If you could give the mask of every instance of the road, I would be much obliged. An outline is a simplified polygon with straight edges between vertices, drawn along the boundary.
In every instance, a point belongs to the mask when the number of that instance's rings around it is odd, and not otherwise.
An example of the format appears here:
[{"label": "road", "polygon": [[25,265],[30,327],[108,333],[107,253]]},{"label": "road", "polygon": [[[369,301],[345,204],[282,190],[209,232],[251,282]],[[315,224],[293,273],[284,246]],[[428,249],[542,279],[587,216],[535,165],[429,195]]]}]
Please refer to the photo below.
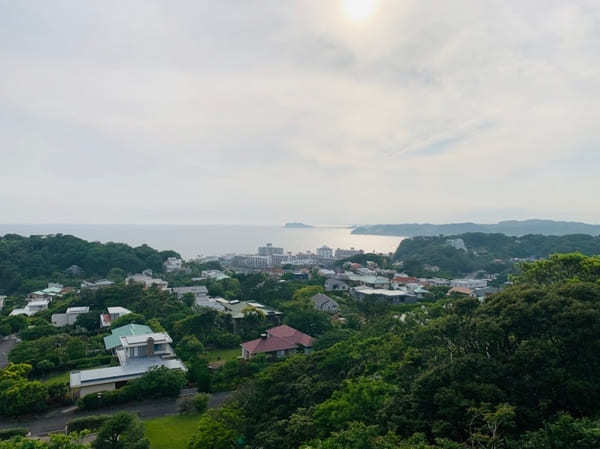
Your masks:
[{"label": "road", "polygon": [[[23,427],[27,428],[33,436],[43,436],[55,431],[64,431],[67,422],[72,419],[91,415],[106,414],[110,415],[119,412],[129,412],[136,413],[143,419],[148,419],[171,415],[178,413],[179,405],[185,397],[195,394],[196,389],[188,389],[183,391],[178,399],[168,398],[157,399],[89,411],[80,411],[75,407],[71,407],[53,410],[43,415],[22,418],[11,420],[3,418],[0,422],[0,428]],[[209,404],[209,408],[219,407],[231,394],[231,392],[222,392],[212,394]]]},{"label": "road", "polygon": [[8,354],[13,347],[18,343],[16,337],[11,335],[6,337],[0,337],[0,369],[2,369],[8,365]]}]

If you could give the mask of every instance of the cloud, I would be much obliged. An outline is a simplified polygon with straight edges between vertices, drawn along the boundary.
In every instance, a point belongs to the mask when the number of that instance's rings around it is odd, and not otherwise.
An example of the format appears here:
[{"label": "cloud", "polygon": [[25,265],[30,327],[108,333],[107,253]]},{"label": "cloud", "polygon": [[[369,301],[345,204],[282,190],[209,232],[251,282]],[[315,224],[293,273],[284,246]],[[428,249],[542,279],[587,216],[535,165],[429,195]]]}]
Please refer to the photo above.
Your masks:
[{"label": "cloud", "polygon": [[[593,2],[462,0],[451,2],[379,0],[373,16],[361,22],[347,20],[338,1],[261,2],[109,1],[94,3],[63,0],[49,4],[0,0],[0,129],[1,222],[31,221],[118,222],[275,223],[300,216],[313,223],[473,220],[507,218],[507,213],[545,217],[560,216],[599,222],[600,217],[588,193],[600,187],[599,179],[578,163],[595,153],[596,119],[600,114],[600,8]],[[150,197],[154,207],[140,206],[135,197]]]}]

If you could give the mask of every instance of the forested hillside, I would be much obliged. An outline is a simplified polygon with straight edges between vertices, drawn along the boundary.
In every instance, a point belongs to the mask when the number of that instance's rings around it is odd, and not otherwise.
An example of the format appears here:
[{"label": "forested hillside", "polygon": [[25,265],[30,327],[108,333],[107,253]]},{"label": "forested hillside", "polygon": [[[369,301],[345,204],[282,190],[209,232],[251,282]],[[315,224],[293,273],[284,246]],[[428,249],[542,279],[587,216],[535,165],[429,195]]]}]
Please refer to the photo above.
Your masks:
[{"label": "forested hillside", "polygon": [[[493,273],[508,270],[512,267],[513,263],[512,259],[543,258],[555,253],[562,253],[579,252],[586,255],[595,255],[600,254],[600,236],[596,237],[584,234],[577,234],[561,236],[527,235],[520,237],[509,236],[502,234],[468,233],[450,236],[424,237],[415,237],[403,240],[394,255],[395,260],[400,260],[405,263],[407,272],[418,275],[423,273],[425,264],[439,267],[442,273],[452,276],[460,276],[479,270],[483,270]],[[466,251],[462,249],[456,249],[449,244],[449,240],[462,239],[466,247]]]},{"label": "forested hillside", "polygon": [[514,286],[482,303],[475,299],[453,299],[417,308],[403,316],[390,312],[377,317],[351,338],[308,356],[297,356],[268,368],[238,393],[235,401],[224,408],[202,416],[191,448],[259,447],[266,449],[364,449],[435,448],[590,449],[600,447],[599,423],[594,421],[600,410],[600,260],[575,254],[555,256],[549,260],[525,265]]},{"label": "forested hillside", "polygon": [[449,235],[480,232],[487,233],[501,233],[513,236],[520,236],[530,234],[555,235],[583,234],[600,235],[600,225],[596,225],[577,222],[571,222],[533,219],[531,220],[512,220],[504,221],[494,224],[462,223],[438,224],[418,223],[396,224],[387,224],[360,226],[354,229],[352,233],[359,234],[390,235],[405,237]]},{"label": "forested hillside", "polygon": [[80,275],[88,278],[95,277],[104,277],[113,269],[119,269],[127,273],[138,272],[147,268],[161,272],[163,262],[169,256],[179,256],[173,251],[158,251],[146,245],[134,248],[122,243],[110,243],[88,242],[73,236],[58,234],[54,235],[25,237],[13,234],[8,234],[0,237],[0,294],[25,293],[36,289],[48,281],[69,281],[65,270],[73,265],[80,267],[83,271]]}]

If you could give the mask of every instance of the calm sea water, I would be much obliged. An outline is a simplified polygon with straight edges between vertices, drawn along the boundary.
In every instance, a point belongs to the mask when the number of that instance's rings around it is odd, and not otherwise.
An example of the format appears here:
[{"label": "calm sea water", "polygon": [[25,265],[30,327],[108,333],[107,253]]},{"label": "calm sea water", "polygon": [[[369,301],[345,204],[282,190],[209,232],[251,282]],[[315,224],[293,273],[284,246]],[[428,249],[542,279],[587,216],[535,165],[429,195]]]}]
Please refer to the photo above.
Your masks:
[{"label": "calm sea water", "polygon": [[372,251],[385,253],[395,251],[402,239],[401,237],[361,235],[352,235],[350,229],[337,227],[287,228],[276,226],[267,226],[197,225],[192,226],[174,225],[65,225],[61,224],[25,225],[0,225],[0,234],[13,233],[24,235],[57,233],[70,234],[91,241],[112,242],[121,242],[136,246],[145,243],[159,250],[173,249],[186,258],[202,255],[221,255],[229,253],[256,253],[257,247],[268,243],[283,247],[285,251],[297,252],[310,250],[314,252],[318,247],[326,245],[334,249],[352,247],[366,251]]}]

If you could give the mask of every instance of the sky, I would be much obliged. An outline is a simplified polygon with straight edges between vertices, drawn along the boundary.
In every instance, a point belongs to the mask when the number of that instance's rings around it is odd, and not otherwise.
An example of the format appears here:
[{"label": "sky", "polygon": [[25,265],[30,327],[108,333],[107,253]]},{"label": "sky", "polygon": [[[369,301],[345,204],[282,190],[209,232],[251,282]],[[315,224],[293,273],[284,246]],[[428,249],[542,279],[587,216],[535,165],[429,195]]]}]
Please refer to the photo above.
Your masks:
[{"label": "sky", "polygon": [[295,0],[221,0],[217,1],[97,0],[0,0],[0,223],[277,224],[289,221],[328,224],[479,221],[492,222],[504,219],[551,218],[600,223],[600,133],[600,3],[596,0]]}]

